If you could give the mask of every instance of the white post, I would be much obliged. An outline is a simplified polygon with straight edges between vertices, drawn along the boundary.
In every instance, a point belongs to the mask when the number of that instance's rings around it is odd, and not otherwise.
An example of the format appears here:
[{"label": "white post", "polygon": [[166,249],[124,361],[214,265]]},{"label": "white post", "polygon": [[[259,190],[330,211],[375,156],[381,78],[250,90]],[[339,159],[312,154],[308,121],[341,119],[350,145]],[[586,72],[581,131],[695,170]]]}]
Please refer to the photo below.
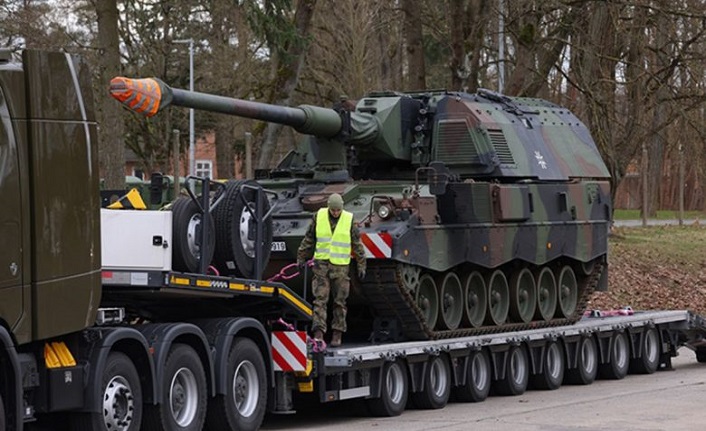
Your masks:
[{"label": "white post", "polygon": [[[190,107],[189,112],[189,170],[188,175],[195,175],[195,154],[194,109]],[[191,39],[175,40],[172,43],[183,44],[189,44],[189,91],[194,92],[194,40],[190,38]]]}]

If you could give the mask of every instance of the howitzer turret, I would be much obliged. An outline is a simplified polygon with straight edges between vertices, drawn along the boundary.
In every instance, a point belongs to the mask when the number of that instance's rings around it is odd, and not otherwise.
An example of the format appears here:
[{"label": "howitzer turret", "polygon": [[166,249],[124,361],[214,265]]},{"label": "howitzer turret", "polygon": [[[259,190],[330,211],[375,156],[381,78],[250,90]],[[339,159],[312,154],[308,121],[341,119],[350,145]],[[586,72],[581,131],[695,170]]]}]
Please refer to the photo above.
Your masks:
[{"label": "howitzer turret", "polygon": [[[339,192],[359,223],[369,261],[367,278],[355,283],[360,327],[370,331],[372,321],[377,335],[398,338],[433,338],[571,322],[579,318],[592,292],[607,286],[607,237],[611,215],[609,174],[586,127],[569,110],[540,99],[510,97],[484,89],[475,94],[441,91],[406,93],[387,92],[371,93],[360,99],[352,109],[330,109],[306,105],[291,108],[174,89],[159,81],[116,78],[111,84],[112,95],[132,109],[152,116],[169,104],[289,125],[310,137],[257,184],[271,192],[272,224],[267,226],[267,243],[260,248],[269,258],[269,274],[295,259],[296,249],[315,211],[324,205],[329,194]],[[223,249],[250,256],[255,248],[245,234],[233,236]],[[216,225],[240,224],[239,232],[248,232],[249,217],[216,217]],[[218,259],[218,250],[214,259],[219,270],[228,272],[228,259]]]}]

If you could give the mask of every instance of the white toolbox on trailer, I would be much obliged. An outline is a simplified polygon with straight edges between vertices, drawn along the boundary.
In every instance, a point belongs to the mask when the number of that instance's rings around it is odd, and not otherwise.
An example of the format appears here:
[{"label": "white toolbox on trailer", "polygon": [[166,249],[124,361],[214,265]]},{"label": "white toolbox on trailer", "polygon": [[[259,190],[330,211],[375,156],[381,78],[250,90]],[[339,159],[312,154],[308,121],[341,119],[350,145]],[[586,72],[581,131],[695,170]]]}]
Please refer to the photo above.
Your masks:
[{"label": "white toolbox on trailer", "polygon": [[102,267],[107,270],[136,269],[170,271],[172,263],[172,211],[131,210],[119,210],[101,209],[101,239]]}]

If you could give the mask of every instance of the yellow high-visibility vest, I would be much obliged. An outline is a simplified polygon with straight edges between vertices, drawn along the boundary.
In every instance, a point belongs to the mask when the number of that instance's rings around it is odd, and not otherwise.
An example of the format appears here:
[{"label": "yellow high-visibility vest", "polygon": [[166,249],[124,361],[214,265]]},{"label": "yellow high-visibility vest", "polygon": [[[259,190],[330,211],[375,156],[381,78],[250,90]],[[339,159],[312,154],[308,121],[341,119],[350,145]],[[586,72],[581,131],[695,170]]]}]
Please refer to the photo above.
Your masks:
[{"label": "yellow high-visibility vest", "polygon": [[321,260],[326,260],[335,265],[347,265],[350,263],[351,244],[350,232],[352,225],[353,217],[352,213],[344,210],[342,211],[333,233],[331,231],[328,212],[328,208],[322,208],[317,211],[316,226],[316,245],[314,259]]}]

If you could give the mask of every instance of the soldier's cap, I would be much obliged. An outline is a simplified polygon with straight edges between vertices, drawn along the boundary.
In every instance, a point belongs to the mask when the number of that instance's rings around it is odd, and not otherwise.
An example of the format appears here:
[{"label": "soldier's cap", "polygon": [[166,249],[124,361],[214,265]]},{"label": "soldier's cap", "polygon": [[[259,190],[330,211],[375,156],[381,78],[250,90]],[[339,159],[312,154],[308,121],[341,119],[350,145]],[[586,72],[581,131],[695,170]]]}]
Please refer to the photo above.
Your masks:
[{"label": "soldier's cap", "polygon": [[342,210],[343,208],[343,200],[340,194],[336,193],[334,193],[329,196],[328,200],[327,205],[329,209],[335,209]]}]

